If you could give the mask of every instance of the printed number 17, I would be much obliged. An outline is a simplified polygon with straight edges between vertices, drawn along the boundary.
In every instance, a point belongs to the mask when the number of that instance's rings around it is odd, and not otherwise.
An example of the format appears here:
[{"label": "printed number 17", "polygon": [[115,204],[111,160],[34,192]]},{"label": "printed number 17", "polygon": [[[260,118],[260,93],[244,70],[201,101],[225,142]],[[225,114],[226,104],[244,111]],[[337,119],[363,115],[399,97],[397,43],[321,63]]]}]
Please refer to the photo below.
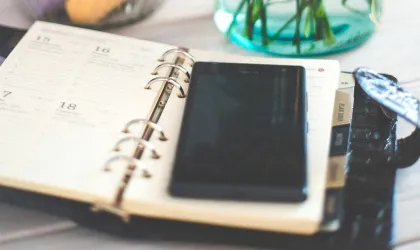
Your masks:
[{"label": "printed number 17", "polygon": [[3,95],[4,98],[10,95],[11,94],[13,93],[10,91],[5,91],[4,90]]}]

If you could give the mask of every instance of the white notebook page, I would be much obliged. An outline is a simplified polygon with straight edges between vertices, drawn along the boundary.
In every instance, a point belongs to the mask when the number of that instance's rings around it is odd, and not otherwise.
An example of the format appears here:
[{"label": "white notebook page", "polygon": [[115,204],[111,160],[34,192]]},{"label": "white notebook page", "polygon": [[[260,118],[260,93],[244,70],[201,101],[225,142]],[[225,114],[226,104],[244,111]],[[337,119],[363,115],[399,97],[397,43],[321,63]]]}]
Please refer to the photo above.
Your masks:
[{"label": "white notebook page", "polygon": [[300,204],[260,203],[190,199],[170,197],[167,193],[168,182],[176,151],[176,147],[185,103],[185,99],[180,99],[172,94],[159,122],[171,139],[166,142],[153,141],[163,157],[158,160],[153,160],[148,157],[140,159],[141,166],[150,169],[153,175],[151,179],[143,179],[139,176],[135,176],[127,190],[125,197],[124,209],[136,214],[141,214],[156,217],[168,218],[229,226],[260,229],[303,234],[311,234],[319,230],[324,205],[325,183],[329,146],[334,99],[340,72],[339,63],[335,61],[319,60],[297,60],[251,57],[246,57],[195,50],[191,50],[191,54],[199,61],[215,61],[272,64],[301,65],[306,68],[309,108],[308,112],[309,126],[308,144],[309,162],[308,199]]},{"label": "white notebook page", "polygon": [[0,68],[0,185],[8,186],[63,197],[90,202],[111,202],[126,165],[122,162],[114,162],[112,171],[104,173],[103,168],[108,158],[114,154],[112,150],[117,140],[126,134],[121,133],[125,123],[134,118],[146,118],[151,111],[159,89],[157,85],[150,90],[144,90],[145,84],[153,77],[151,73],[159,63],[157,59],[172,46],[137,40],[94,31],[41,22],[36,22]]}]

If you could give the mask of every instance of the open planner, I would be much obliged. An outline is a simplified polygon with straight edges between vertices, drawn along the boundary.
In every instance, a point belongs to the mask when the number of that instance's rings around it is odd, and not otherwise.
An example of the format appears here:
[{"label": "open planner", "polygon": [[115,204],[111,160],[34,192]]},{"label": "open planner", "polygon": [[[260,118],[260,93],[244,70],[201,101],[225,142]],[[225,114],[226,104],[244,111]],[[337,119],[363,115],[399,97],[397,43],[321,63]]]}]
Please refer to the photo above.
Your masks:
[{"label": "open planner", "polygon": [[[347,144],[346,137],[331,132],[333,126],[347,126],[350,121],[352,95],[347,86],[340,85],[340,66],[337,61],[329,60],[287,59],[239,56],[179,47],[78,28],[37,21],[26,34],[0,68],[0,185],[89,204],[94,212],[112,213],[128,221],[132,215],[186,221],[216,225],[309,235],[322,230],[333,230],[334,226],[325,224],[325,212],[334,205],[332,201],[328,202],[329,188],[340,188],[342,181],[336,181],[329,185],[328,175],[344,176],[345,153],[331,154],[330,141]],[[297,204],[184,199],[172,197],[166,192],[176,151],[192,65],[199,61],[210,61],[289,65],[299,65],[305,67],[309,105],[308,114],[309,123],[308,146],[309,172],[307,201]],[[339,89],[346,89],[345,105],[337,102]],[[331,162],[340,169],[331,174]]]}]

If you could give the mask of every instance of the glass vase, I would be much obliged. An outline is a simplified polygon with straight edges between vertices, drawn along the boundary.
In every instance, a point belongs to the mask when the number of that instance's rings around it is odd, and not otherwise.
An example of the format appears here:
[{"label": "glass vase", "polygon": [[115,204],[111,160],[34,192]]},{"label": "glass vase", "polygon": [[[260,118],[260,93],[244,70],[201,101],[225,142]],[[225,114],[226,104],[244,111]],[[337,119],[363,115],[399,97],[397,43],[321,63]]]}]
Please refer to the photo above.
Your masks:
[{"label": "glass vase", "polygon": [[215,0],[214,21],[219,30],[225,34],[232,42],[248,49],[277,56],[300,57],[318,56],[350,50],[362,44],[370,38],[375,31],[381,16],[382,0],[249,0]]}]

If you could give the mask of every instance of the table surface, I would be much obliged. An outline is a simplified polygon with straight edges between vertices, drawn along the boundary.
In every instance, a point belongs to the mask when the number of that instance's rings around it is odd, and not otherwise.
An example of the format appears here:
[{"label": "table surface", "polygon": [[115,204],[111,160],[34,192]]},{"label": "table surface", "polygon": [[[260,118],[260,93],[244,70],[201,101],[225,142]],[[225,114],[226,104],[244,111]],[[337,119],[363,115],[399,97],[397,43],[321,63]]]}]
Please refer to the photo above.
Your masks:
[{"label": "table surface", "polygon": [[[36,211],[11,206],[0,202],[0,246],[1,250],[32,249],[102,249],[106,250],[155,249],[240,249],[236,246],[193,244],[169,242],[161,242],[157,244],[151,241],[139,240],[124,240],[116,236],[108,235],[81,227],[73,222]],[[397,76],[408,90],[420,97],[420,31],[417,26],[420,22],[420,16],[418,12],[420,5],[419,0],[387,0],[385,4],[382,23],[374,37],[362,46],[349,52],[323,57],[339,60],[343,70],[351,70],[359,66],[365,66]],[[249,55],[256,53],[244,50],[228,42],[215,28],[212,17],[213,5],[213,0],[166,0],[163,6],[148,19],[138,23],[115,30],[111,32],[132,37],[194,48]],[[420,213],[417,213],[420,208],[420,162],[410,168],[398,171],[396,187],[395,222],[395,238],[394,247],[398,250],[420,249]],[[0,24],[24,29],[30,26],[33,20],[23,13],[16,0],[1,0],[0,5]],[[400,121],[398,127],[398,135],[402,137],[407,135],[414,129],[404,121]]]}]

